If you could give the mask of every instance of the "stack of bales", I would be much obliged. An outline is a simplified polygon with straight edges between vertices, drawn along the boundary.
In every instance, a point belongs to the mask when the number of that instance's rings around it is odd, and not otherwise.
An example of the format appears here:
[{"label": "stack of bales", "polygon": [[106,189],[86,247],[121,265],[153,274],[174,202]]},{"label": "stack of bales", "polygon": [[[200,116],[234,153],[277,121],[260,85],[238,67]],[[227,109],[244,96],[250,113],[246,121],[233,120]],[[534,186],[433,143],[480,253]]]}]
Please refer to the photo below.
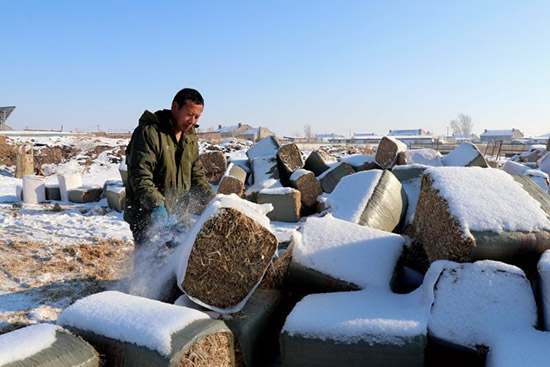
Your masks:
[{"label": "stack of bales", "polygon": [[523,176],[511,176],[500,170],[475,167],[441,167],[427,169],[422,177],[421,191],[416,209],[414,221],[417,239],[421,242],[430,262],[439,259],[447,259],[461,262],[490,259],[519,264],[524,261],[535,261],[545,249],[550,248],[550,198],[530,178]]},{"label": "stack of bales", "polygon": [[219,150],[215,150],[202,153],[199,157],[201,163],[204,168],[205,175],[209,183],[216,185],[220,182],[221,178],[223,177],[227,167],[227,161],[225,155]]}]

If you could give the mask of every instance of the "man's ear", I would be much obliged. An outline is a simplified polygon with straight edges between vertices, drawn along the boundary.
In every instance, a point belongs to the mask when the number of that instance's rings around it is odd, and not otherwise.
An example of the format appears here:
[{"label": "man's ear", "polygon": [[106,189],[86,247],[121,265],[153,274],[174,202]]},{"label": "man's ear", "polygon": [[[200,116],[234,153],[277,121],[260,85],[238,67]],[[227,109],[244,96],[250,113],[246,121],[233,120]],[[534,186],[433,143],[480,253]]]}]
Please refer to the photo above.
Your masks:
[{"label": "man's ear", "polygon": [[172,103],[172,111],[176,111],[180,108],[179,107],[178,103],[174,100]]}]

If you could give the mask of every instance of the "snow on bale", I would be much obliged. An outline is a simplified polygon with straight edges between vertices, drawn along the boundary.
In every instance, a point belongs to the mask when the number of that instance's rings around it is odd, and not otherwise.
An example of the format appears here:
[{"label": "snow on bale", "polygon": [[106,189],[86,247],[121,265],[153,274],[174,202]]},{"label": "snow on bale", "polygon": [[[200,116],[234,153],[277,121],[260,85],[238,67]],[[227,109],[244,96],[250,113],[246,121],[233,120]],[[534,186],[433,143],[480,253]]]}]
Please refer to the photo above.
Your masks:
[{"label": "snow on bale", "polygon": [[399,224],[407,206],[406,195],[401,184],[389,170],[370,170],[356,173],[343,178],[330,195],[326,203],[334,217],[354,223],[390,232],[394,230]]},{"label": "snow on bale", "polygon": [[70,202],[79,203],[83,203],[96,202],[100,200],[103,192],[103,189],[99,187],[93,187],[82,186],[68,191],[68,198]]},{"label": "snow on bale", "polygon": [[114,291],[106,291],[83,298],[64,310],[57,322],[93,345],[104,358],[104,365],[135,367],[141,366],[154,367],[167,366],[174,367],[193,366],[210,367],[225,366],[229,367],[234,365],[233,337],[231,331],[220,321],[211,319],[206,313],[145,298],[130,295]]},{"label": "snow on bale", "polygon": [[259,191],[266,188],[273,188],[282,187],[279,177],[279,171],[276,156],[264,156],[253,159],[251,164],[252,168],[252,172],[253,184],[245,190],[245,196],[251,201],[255,202]]},{"label": "snow on bale", "polygon": [[23,185],[22,198],[25,203],[43,203],[46,199],[46,187],[45,185],[46,177],[42,176],[32,175],[27,175],[23,177]]},{"label": "snow on bale", "polygon": [[323,193],[322,191],[320,182],[318,181],[313,172],[302,169],[297,169],[290,177],[290,185],[299,191],[301,195],[301,203],[303,207],[312,207],[316,205],[317,201],[317,197]]},{"label": "snow on bale", "polygon": [[313,217],[308,217],[299,232],[295,234],[292,252],[292,258],[286,279],[286,285],[290,288],[306,294],[311,293],[356,290],[368,287],[376,286],[389,288],[398,259],[401,255],[404,244],[404,238],[398,235],[359,225],[335,218],[330,213],[321,218]]},{"label": "snow on bale", "polygon": [[494,342],[488,354],[486,362],[486,367],[515,367],[519,366],[540,367],[547,367],[550,360],[550,350],[548,347],[550,344],[550,334],[547,332],[543,332],[530,328],[523,328],[510,333],[506,333],[498,337]]},{"label": "snow on bale", "polygon": [[125,205],[126,191],[124,186],[120,184],[107,184],[104,190],[108,205],[111,209],[120,212],[124,211]]},{"label": "snow on bale", "polygon": [[420,178],[426,169],[430,168],[430,166],[423,165],[419,164],[414,164],[412,165],[397,165],[393,167],[391,171],[400,182],[402,182],[418,178]]},{"label": "snow on bale", "polygon": [[223,177],[227,167],[227,161],[225,156],[223,152],[219,151],[208,151],[201,154],[199,158],[204,168],[205,175],[208,182],[217,185]]},{"label": "snow on bale", "polygon": [[257,204],[271,204],[274,209],[267,213],[267,217],[271,220],[275,221],[290,222],[298,222],[300,218],[301,204],[301,195],[299,190],[287,187],[282,187],[278,188],[269,188],[261,190],[258,194],[257,199]]},{"label": "snow on bale", "polygon": [[233,163],[230,163],[227,168],[226,172],[222,178],[218,187],[217,193],[226,195],[235,194],[240,197],[244,194],[245,183],[247,176],[247,172],[241,167]]},{"label": "snow on bale", "polygon": [[374,161],[374,156],[370,155],[355,154],[340,159],[339,162],[345,162],[351,165],[356,172],[373,169],[379,168],[377,164]]},{"label": "snow on bale", "polygon": [[60,186],[61,200],[67,202],[65,201],[69,201],[68,191],[82,186],[82,176],[77,174],[69,174],[67,175],[58,175],[57,178]]},{"label": "snow on bale", "polygon": [[278,149],[277,156],[280,164],[281,170],[285,177],[287,178],[293,173],[297,170],[304,167],[304,160],[300,151],[296,144],[291,143],[282,146]]},{"label": "snow on bale", "polygon": [[397,157],[396,165],[411,165],[418,164],[428,166],[433,166],[435,167],[443,165],[441,161],[442,157],[441,153],[433,149],[415,149],[413,150],[408,150],[400,152]]},{"label": "snow on bale", "polygon": [[504,165],[502,169],[506,172],[512,175],[525,175],[529,177],[538,185],[545,191],[548,192],[550,183],[548,174],[540,170],[533,169],[523,164],[508,160]]},{"label": "snow on bale", "polygon": [[396,163],[398,154],[402,152],[407,150],[407,145],[393,137],[384,136],[381,140],[378,147],[375,157],[375,161],[381,168],[386,169],[392,168]]},{"label": "snow on bale", "polygon": [[337,162],[335,158],[325,151],[321,149],[316,150],[311,152],[307,158],[304,165],[304,169],[311,171],[317,176],[320,176],[324,172],[330,168],[329,163]]},{"label": "snow on bale", "polygon": [[39,324],[29,326],[4,334],[0,335],[0,366],[5,367],[85,367],[96,367],[100,366],[98,353],[88,343],[77,337],[71,334],[59,326],[48,324]]},{"label": "snow on bale", "polygon": [[[359,291],[309,295],[302,299],[287,317],[280,337],[283,366],[363,366],[367,365],[388,367],[415,366],[424,366],[429,311],[433,298],[434,284],[441,270],[439,266],[435,266],[427,272],[423,285],[409,294],[393,294],[385,282],[374,282],[366,289]],[[364,267],[371,266],[372,258]],[[340,264],[343,268],[347,264]]]},{"label": "snow on bale", "polygon": [[550,198],[530,178],[523,176],[512,176],[500,170],[475,167],[442,167],[426,170],[422,178],[421,190],[414,218],[416,237],[422,244],[430,262],[440,259],[445,259],[462,262],[489,259],[519,264],[525,261],[531,262],[550,246],[550,222],[548,218],[550,211]]},{"label": "snow on bale", "polygon": [[327,170],[317,177],[321,184],[322,189],[324,192],[331,193],[338,184],[343,177],[353,174],[355,171],[349,163],[341,162],[336,164]]},{"label": "snow on bale", "polygon": [[481,167],[485,168],[489,167],[487,161],[483,155],[474,144],[465,142],[444,156],[441,160],[444,166],[450,166],[473,167]]},{"label": "snow on bale", "polygon": [[474,263],[459,264],[448,262],[438,278],[434,293],[434,301],[431,308],[428,328],[430,343],[433,347],[428,357],[432,365],[473,365],[483,361],[497,339],[501,336],[534,327],[537,322],[537,311],[536,304],[530,283],[521,269],[501,262],[487,260]]},{"label": "snow on bale", "polygon": [[278,150],[280,146],[276,138],[272,136],[269,136],[264,138],[255,144],[246,151],[246,154],[251,164],[252,164],[255,159],[266,156],[272,157],[276,157]]},{"label": "snow on bale", "polygon": [[219,195],[212,201],[190,231],[181,247],[179,266],[177,277],[180,288],[195,302],[203,306],[222,313],[237,312],[242,308],[263,277],[277,249],[277,240],[271,229],[269,220],[265,215],[272,209],[271,205],[258,205],[239,198],[234,194],[229,196]]}]

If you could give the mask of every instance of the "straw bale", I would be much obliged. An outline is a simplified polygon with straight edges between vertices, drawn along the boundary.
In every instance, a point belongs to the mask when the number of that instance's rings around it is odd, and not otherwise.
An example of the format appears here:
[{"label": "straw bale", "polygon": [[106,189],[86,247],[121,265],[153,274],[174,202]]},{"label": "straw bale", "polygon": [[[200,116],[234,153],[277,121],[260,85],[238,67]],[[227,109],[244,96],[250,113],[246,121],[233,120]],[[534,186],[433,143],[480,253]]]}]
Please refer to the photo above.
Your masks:
[{"label": "straw bale", "polygon": [[332,158],[328,153],[323,150],[319,149],[318,150],[312,151],[306,160],[304,164],[305,169],[313,172],[316,176],[320,175],[331,167],[326,163],[328,162],[327,158]]},{"label": "straw bale", "polygon": [[224,194],[229,195],[233,193],[237,194],[240,198],[244,192],[245,183],[247,175],[246,171],[241,167],[237,165],[231,163],[228,167],[226,173],[222,179],[219,185],[218,190],[218,194]]},{"label": "straw bale", "polygon": [[389,138],[385,136],[381,139],[378,147],[375,158],[375,162],[383,169],[388,169],[394,166],[396,162],[399,153],[406,150],[407,146],[399,140],[393,138]]},{"label": "straw bale", "polygon": [[290,181],[291,186],[295,188],[300,192],[301,196],[301,202],[304,207],[313,207],[317,202],[317,197],[323,193],[320,182],[318,181],[313,172],[308,172],[308,173],[301,175],[298,179]]},{"label": "straw bale", "polygon": [[275,157],[280,146],[279,142],[277,140],[274,136],[267,136],[255,144],[246,151],[246,154],[250,162],[252,162],[256,159],[263,156],[268,156]]},{"label": "straw bale", "polygon": [[82,203],[95,202],[100,201],[103,189],[101,188],[76,188],[78,189],[68,190],[68,197],[69,201],[77,203]]},{"label": "straw bale", "polygon": [[227,167],[227,162],[224,154],[220,151],[209,151],[200,155],[200,159],[204,168],[205,174],[208,182],[214,184],[218,184],[223,176]]},{"label": "straw bale", "polygon": [[421,191],[416,209],[414,223],[417,238],[422,244],[430,263],[439,259],[445,259],[460,262],[465,262],[469,261],[471,252],[475,246],[475,239],[464,237],[459,221],[451,216],[449,206],[446,200],[439,195],[439,191],[433,187],[433,182],[427,174],[422,177]]},{"label": "straw bale", "polygon": [[258,194],[257,199],[257,204],[264,204],[269,203],[273,205],[273,210],[266,214],[270,220],[276,221],[291,222],[297,222],[300,220],[301,204],[301,196],[300,191],[292,189],[292,192],[280,193],[267,193],[261,190]]},{"label": "straw bale", "polygon": [[208,335],[200,339],[186,352],[177,367],[233,367],[233,357],[231,351],[231,343],[232,339],[231,334],[221,332]]},{"label": "straw bale", "polygon": [[220,308],[235,306],[244,299],[261,279],[265,272],[277,247],[277,240],[275,236],[260,224],[233,208],[220,208],[216,214],[203,225],[196,238],[190,255],[182,288],[189,296],[196,298],[209,305]]},{"label": "straw bale", "polygon": [[282,171],[289,175],[296,171],[298,169],[303,168],[304,164],[304,160],[301,152],[295,143],[290,143],[292,144],[287,144],[280,147],[277,153],[277,156],[282,168]]},{"label": "straw bale", "polygon": [[290,265],[292,261],[292,250],[293,246],[291,245],[278,259],[274,261],[268,269],[260,287],[268,289],[282,289],[284,285],[285,281]]},{"label": "straw bale", "polygon": [[359,166],[355,166],[353,167],[356,172],[365,171],[375,169],[383,169],[375,162],[367,162]]},{"label": "straw bale", "polygon": [[348,175],[355,173],[355,171],[352,166],[348,163],[344,162],[340,162],[339,164],[330,169],[330,171],[324,173],[320,179],[319,178],[323,192],[331,193],[342,178]]}]

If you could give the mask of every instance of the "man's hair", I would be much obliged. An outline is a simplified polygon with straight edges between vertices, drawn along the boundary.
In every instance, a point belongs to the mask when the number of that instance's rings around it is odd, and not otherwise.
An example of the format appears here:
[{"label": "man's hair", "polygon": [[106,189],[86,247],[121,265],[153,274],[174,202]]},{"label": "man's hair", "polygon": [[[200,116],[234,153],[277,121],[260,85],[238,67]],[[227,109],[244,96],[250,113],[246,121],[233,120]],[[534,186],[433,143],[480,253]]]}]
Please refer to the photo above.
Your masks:
[{"label": "man's hair", "polygon": [[188,100],[196,104],[205,106],[204,105],[204,100],[200,93],[197,90],[189,88],[184,88],[177,93],[173,100],[175,102],[177,102],[179,108],[180,108],[185,105]]}]

